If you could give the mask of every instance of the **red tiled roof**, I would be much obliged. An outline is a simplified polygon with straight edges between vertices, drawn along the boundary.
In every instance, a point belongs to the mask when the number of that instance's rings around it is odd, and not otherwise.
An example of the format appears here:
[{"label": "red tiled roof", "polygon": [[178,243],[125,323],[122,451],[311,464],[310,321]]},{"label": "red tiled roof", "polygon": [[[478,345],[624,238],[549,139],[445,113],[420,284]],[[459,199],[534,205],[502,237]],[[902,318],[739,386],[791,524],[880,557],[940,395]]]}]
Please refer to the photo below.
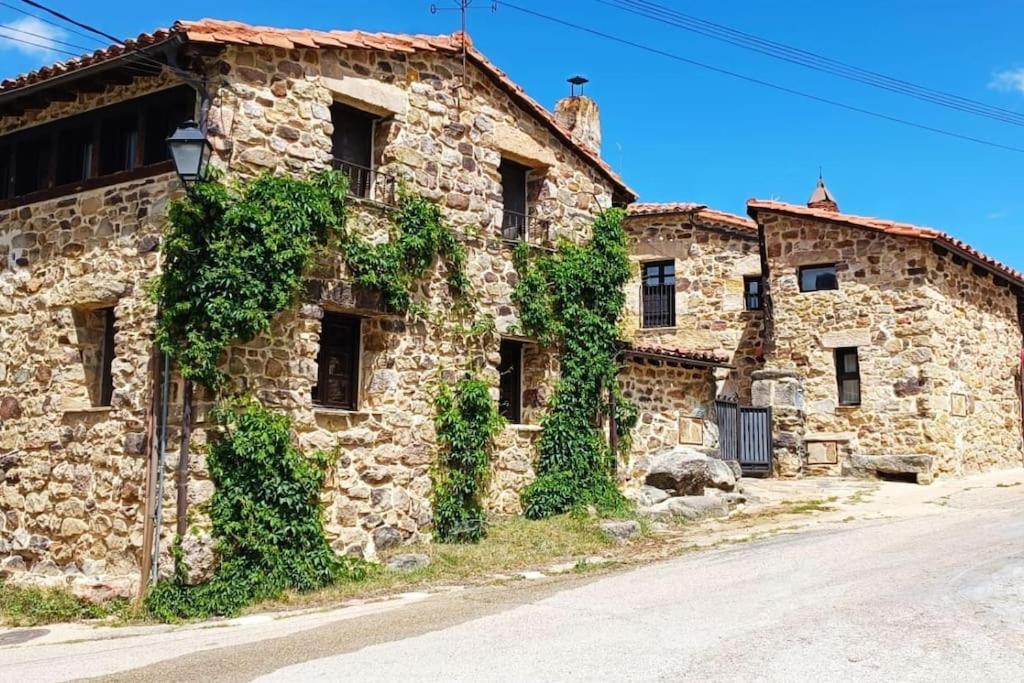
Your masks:
[{"label": "red tiled roof", "polygon": [[860,216],[821,209],[814,209],[796,204],[789,204],[764,200],[749,200],[746,204],[746,209],[754,218],[758,211],[768,211],[861,227],[887,233],[906,238],[913,238],[929,241],[984,265],[1020,285],[1024,285],[1024,273],[1011,267],[984,254],[962,240],[958,240],[947,233],[932,227],[927,227],[867,216]]},{"label": "red tiled roof", "polygon": [[713,209],[701,204],[687,202],[673,203],[650,203],[638,202],[627,206],[627,217],[637,217],[661,215],[686,214],[695,215],[708,221],[727,225],[751,233],[756,233],[757,225],[750,218]]},{"label": "red tiled roof", "polygon": [[816,219],[883,232],[889,234],[931,241],[951,251],[957,252],[995,271],[1019,284],[1024,285],[1024,274],[986,255],[964,242],[937,229],[883,219],[846,214],[820,209],[774,201],[750,199],[747,204],[749,214],[754,218],[758,211],[766,211]]},{"label": "red tiled roof", "polygon": [[665,347],[646,346],[623,342],[621,349],[622,353],[626,355],[632,354],[662,358],[669,360],[677,360],[683,362],[695,362],[703,365],[708,364],[718,366],[728,367],[729,357],[721,353],[709,351],[703,351]]},{"label": "red tiled roof", "polygon": [[[249,25],[242,22],[208,19],[193,21],[177,21],[170,30],[161,29],[87,55],[57,63],[0,83],[0,94],[37,83],[94,64],[120,57],[135,48],[149,46],[176,36],[193,43],[271,46],[285,49],[304,48],[349,48],[411,53],[422,51],[461,53],[463,46],[463,34],[431,35],[372,33],[360,31],[290,29]],[[574,140],[570,132],[546,108],[531,97],[505,73],[474,48],[470,39],[466,36],[467,56],[495,81],[517,103],[547,126],[553,133],[594,167],[622,193],[635,200],[636,194],[599,155]]]}]

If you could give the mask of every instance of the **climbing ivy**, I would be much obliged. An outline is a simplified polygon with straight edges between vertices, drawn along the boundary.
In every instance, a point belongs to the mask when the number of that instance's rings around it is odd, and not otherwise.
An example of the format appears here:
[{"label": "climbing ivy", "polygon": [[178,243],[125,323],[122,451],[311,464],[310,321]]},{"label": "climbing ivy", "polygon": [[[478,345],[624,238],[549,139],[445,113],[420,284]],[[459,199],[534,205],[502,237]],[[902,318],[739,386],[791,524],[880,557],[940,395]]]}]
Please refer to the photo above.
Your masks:
[{"label": "climbing ivy", "polygon": [[623,210],[613,208],[598,215],[593,223],[593,236],[587,245],[560,244],[557,252],[533,257],[527,245],[519,245],[514,256],[520,277],[512,297],[519,307],[522,329],[543,344],[557,346],[560,352],[560,378],[541,425],[535,481],[523,492],[524,511],[529,518],[542,518],[591,504],[605,511],[623,508],[627,503],[618,490],[614,477],[616,456],[606,443],[600,425],[608,413],[607,395],[610,387],[613,396],[616,425],[624,447],[628,447],[628,437],[636,421],[636,408],[623,397],[616,381],[617,326],[625,304],[624,288],[630,273],[625,233],[622,226]]},{"label": "climbing ivy", "polygon": [[345,233],[340,247],[354,283],[382,292],[386,305],[394,312],[405,313],[410,309],[412,289],[416,281],[425,274],[437,255],[441,255],[447,262],[449,285],[459,293],[466,293],[470,286],[465,270],[466,254],[464,247],[445,223],[440,208],[437,204],[401,188],[398,205],[391,217],[393,225],[390,241],[374,244],[352,233]]},{"label": "climbing ivy", "polygon": [[440,448],[440,456],[432,474],[432,504],[434,512],[435,539],[443,543],[477,542],[486,535],[486,521],[481,498],[490,472],[490,460],[494,439],[504,424],[490,395],[489,384],[468,374],[452,388],[446,384],[441,384],[435,401],[436,413],[434,421]]},{"label": "climbing ivy", "polygon": [[210,509],[213,536],[217,539],[220,566],[211,581],[193,587],[185,584],[186,567],[179,561],[174,579],[158,584],[147,598],[147,607],[157,617],[167,621],[235,614],[250,602],[277,597],[287,590],[310,591],[342,579],[355,580],[365,578],[370,566],[361,560],[337,555],[325,541],[320,495],[330,454],[319,452],[307,457],[293,443],[289,418],[271,412],[251,398],[225,400],[210,416],[224,431],[209,447],[207,459],[211,479],[215,486]]},{"label": "climbing ivy", "polygon": [[342,172],[326,170],[307,180],[264,174],[249,183],[229,186],[215,179],[198,183],[187,197],[171,203],[170,220],[163,245],[164,267],[151,292],[161,311],[156,334],[157,344],[178,362],[183,376],[215,390],[222,386],[227,376],[217,367],[222,351],[233,342],[246,343],[268,328],[273,315],[286,309],[294,300],[302,280],[318,249],[326,247],[345,223],[348,180]]}]

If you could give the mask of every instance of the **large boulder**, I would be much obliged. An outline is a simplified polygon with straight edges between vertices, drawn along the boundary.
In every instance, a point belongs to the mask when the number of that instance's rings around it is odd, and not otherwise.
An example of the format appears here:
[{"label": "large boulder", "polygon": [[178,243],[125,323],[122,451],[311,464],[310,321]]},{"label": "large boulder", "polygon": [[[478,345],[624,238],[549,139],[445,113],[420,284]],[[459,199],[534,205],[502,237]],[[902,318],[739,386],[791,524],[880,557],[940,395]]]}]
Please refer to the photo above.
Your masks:
[{"label": "large boulder", "polygon": [[711,456],[706,451],[684,446],[673,446],[656,452],[652,455],[650,468],[645,480],[645,484],[670,492],[675,495],[702,495],[705,487],[711,487],[729,491],[735,488],[736,479],[730,467],[719,459]]},{"label": "large boulder", "polygon": [[645,507],[657,504],[667,499],[671,495],[662,489],[652,486],[645,485],[637,489],[628,489],[624,492],[624,496],[641,507]]},{"label": "large boulder", "polygon": [[608,520],[600,523],[600,530],[608,537],[621,543],[623,543],[640,535],[641,529],[639,522],[632,520]]},{"label": "large boulder", "polygon": [[677,517],[692,521],[729,516],[729,505],[725,498],[718,496],[700,496],[684,496],[674,497],[641,511],[646,515],[656,519],[663,519]]}]

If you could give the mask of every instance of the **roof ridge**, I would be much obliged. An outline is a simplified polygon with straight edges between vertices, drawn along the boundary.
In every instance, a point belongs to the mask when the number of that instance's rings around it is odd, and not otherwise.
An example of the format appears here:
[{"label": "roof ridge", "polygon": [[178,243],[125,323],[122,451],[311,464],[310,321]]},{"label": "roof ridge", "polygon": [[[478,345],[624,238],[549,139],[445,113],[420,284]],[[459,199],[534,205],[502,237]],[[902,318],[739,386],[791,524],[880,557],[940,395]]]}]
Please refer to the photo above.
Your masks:
[{"label": "roof ridge", "polygon": [[944,231],[936,228],[880,218],[832,211],[772,200],[761,200],[752,198],[747,201],[748,212],[752,217],[758,209],[777,211],[815,218],[826,221],[877,230],[895,235],[934,241],[963,253],[1015,281],[1020,285],[1024,285],[1024,274]]}]

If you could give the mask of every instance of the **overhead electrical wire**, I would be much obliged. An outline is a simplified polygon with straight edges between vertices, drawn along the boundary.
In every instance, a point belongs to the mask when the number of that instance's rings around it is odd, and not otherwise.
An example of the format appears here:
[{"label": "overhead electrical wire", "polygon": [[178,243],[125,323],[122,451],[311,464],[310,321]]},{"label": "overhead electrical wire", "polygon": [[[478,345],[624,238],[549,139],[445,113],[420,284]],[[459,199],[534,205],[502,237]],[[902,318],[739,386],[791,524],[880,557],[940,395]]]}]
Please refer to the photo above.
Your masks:
[{"label": "overhead electrical wire", "polygon": [[[21,38],[1,33],[0,34],[0,40],[7,40],[45,50],[47,50],[72,56],[77,56],[76,53],[65,50],[48,45]],[[6,27],[0,27],[0,31],[5,30]]]},{"label": "overhead electrical wire", "polygon": [[522,13],[641,50],[733,78],[828,105],[880,119],[954,138],[1008,151],[1024,153],[1024,148],[1013,146],[944,129],[872,110],[816,95],[686,57],[602,31],[588,27],[501,0],[495,0],[497,4]]},{"label": "overhead electrical wire", "polygon": [[934,89],[856,66],[815,53],[764,38],[690,15],[684,14],[673,9],[648,0],[596,0],[602,4],[675,27],[810,69],[963,112],[1004,122],[1013,125],[1024,126],[1024,114],[954,94]]},{"label": "overhead electrical wire", "polygon": [[90,48],[60,40],[49,36],[15,27],[7,25],[0,25],[0,31],[12,32],[43,40],[47,43],[54,45],[62,45],[87,52],[90,51]]},{"label": "overhead electrical wire", "polygon": [[83,32],[75,30],[42,16],[35,14],[24,9],[11,4],[7,2],[0,1],[0,6],[4,7],[29,17],[37,19],[45,23],[63,30],[85,38],[106,44],[106,41],[101,41],[93,35],[87,34]]}]

